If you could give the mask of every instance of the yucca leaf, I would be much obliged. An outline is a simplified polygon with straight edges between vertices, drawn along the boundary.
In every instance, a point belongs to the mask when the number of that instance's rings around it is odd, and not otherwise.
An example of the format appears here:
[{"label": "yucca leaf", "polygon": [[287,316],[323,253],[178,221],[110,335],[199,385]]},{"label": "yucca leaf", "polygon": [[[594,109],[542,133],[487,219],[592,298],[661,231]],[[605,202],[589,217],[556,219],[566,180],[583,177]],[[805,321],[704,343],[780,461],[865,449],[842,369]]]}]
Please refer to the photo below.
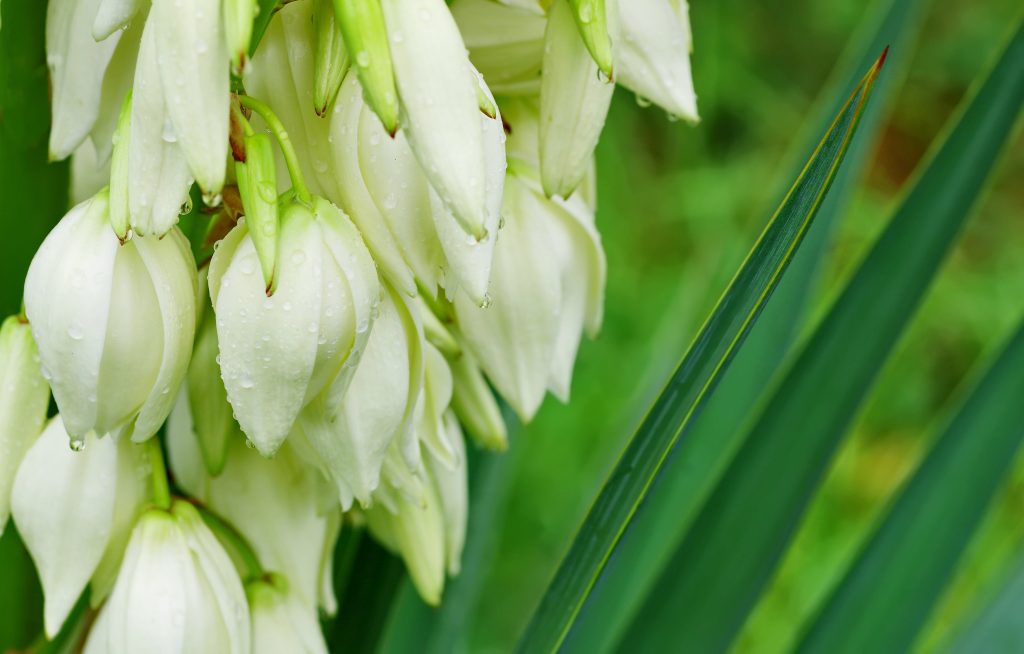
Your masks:
[{"label": "yucca leaf", "polygon": [[734,355],[776,285],[822,201],[852,137],[881,65],[880,58],[849,98],[732,281],[630,443],[600,493],[519,644],[521,651],[535,652],[555,649],[562,643],[574,619],[625,528],[671,450]]},{"label": "yucca leaf", "polygon": [[[889,97],[899,78],[891,57],[872,90],[872,102],[866,107],[858,128],[858,138],[853,141],[830,189],[791,264],[739,352],[690,429],[668,459],[597,582],[565,642],[566,651],[593,652],[611,649],[634,615],[742,439],[744,424],[790,347],[807,304],[807,298],[832,230],[859,180],[876,140]],[[799,147],[801,161],[805,161],[845,99],[861,80],[862,73],[888,43],[894,53],[908,54],[919,30],[922,0],[880,0],[856,35],[818,102],[806,136]],[[787,183],[801,172],[799,167],[788,176]]]},{"label": "yucca leaf", "polygon": [[1024,330],[1022,326],[981,379],[899,495],[887,515],[811,625],[797,650],[803,652],[866,652],[907,651],[930,614],[991,499],[1005,477],[1024,436],[1024,404],[1020,397],[1024,384]]},{"label": "yucca leaf", "polygon": [[[1022,556],[1005,580],[985,605],[979,608],[958,630],[956,637],[950,645],[943,649],[953,654],[973,654],[979,652],[1024,652],[1024,632],[1021,628],[1021,617],[1024,613],[1024,556]],[[1019,394],[1015,401],[1019,403]]]},{"label": "yucca leaf", "polygon": [[950,248],[1014,124],[1024,98],[1024,38],[1019,32],[961,113],[952,130],[924,166],[899,210],[812,336],[788,368],[753,425],[745,443],[734,458],[625,637],[634,646],[653,650],[669,644],[695,651],[720,651],[725,649],[743,623],[775,567],[854,414]]}]

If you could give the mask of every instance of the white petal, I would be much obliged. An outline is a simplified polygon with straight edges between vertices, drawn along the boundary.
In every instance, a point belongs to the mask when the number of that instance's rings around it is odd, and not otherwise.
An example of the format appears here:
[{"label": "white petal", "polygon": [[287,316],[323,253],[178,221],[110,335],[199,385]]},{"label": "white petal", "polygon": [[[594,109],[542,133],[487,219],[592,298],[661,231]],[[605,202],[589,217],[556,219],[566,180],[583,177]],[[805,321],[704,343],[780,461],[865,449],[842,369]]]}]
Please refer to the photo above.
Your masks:
[{"label": "white petal", "polygon": [[457,462],[457,453],[449,442],[444,421],[444,416],[451,402],[453,389],[453,380],[451,371],[446,360],[434,346],[428,344],[426,350],[426,360],[424,390],[422,397],[423,407],[423,416],[417,426],[418,437],[426,446],[431,455],[445,466],[454,467]]},{"label": "white petal", "polygon": [[51,159],[62,159],[71,154],[90,132],[99,113],[103,76],[121,35],[117,33],[98,44],[93,38],[91,28],[100,0],[58,0],[47,5],[46,37],[47,62],[50,70],[52,95],[52,116],[49,146]]},{"label": "white petal", "polygon": [[538,409],[546,391],[548,372],[558,329],[561,306],[560,267],[550,242],[547,227],[529,191],[513,176],[506,180],[504,211],[506,222],[495,249],[491,286],[492,304],[482,309],[462,293],[455,298],[457,321],[469,347],[496,388],[524,420],[530,420]]},{"label": "white petal", "polygon": [[68,432],[80,441],[95,426],[97,411],[97,389],[101,359],[106,338],[113,270],[118,243],[106,218],[106,200],[100,196],[74,207],[48,235],[33,259],[25,283],[25,307],[39,351],[44,377],[48,379]]},{"label": "white petal", "polygon": [[189,611],[190,585],[195,583],[196,573],[184,536],[171,515],[165,511],[153,510],[143,515],[133,531],[115,587],[103,611],[108,613],[108,651],[169,654],[184,653],[186,621]]},{"label": "white petal", "polygon": [[176,482],[187,494],[204,502],[208,501],[210,479],[204,465],[189,405],[187,383],[182,385],[167,422],[166,444],[170,469]]},{"label": "white petal", "polygon": [[[185,651],[198,651],[207,650],[217,652],[229,651],[233,654],[247,654],[250,650],[251,637],[249,612],[242,584],[238,574],[228,555],[192,505],[183,501],[176,501],[172,510],[179,523],[194,558],[199,576],[203,578],[206,598],[202,604],[192,603],[189,608],[189,623],[188,636],[194,643],[194,647],[188,647]],[[193,616],[212,623],[219,622],[225,633],[227,647],[217,647],[212,644],[202,628],[194,628]]]},{"label": "white petal", "polygon": [[132,433],[132,440],[140,441],[150,437],[157,431],[171,410],[177,390],[187,370],[191,354],[195,327],[197,275],[189,244],[181,231],[175,228],[161,239],[147,238],[134,239],[135,244],[153,282],[159,304],[164,336],[162,357],[158,375],[140,412]]},{"label": "white petal", "polygon": [[140,235],[152,234],[161,236],[177,223],[182,204],[187,200],[192,176],[168,114],[160,74],[154,20],[148,20],[142,38],[134,80],[128,148],[129,152],[128,191],[131,226]]},{"label": "white petal", "polygon": [[116,129],[121,106],[126,96],[132,88],[141,37],[145,21],[141,20],[133,22],[121,37],[104,75],[99,112],[88,138],[95,147],[99,161],[106,163],[111,155],[114,133]]},{"label": "white petal", "polygon": [[[322,248],[320,230],[309,215],[292,212],[282,222],[280,236],[280,266],[278,287],[272,299],[267,297],[252,239],[245,237],[236,248],[222,247],[215,254],[210,276],[211,294],[215,303],[222,375],[228,397],[243,431],[264,455],[271,456],[288,435],[303,404],[316,361],[322,308]],[[231,258],[221,278],[213,270],[225,265],[217,260],[225,256]]]},{"label": "white petal", "polygon": [[131,20],[144,4],[144,0],[100,0],[92,27],[93,38],[97,41],[102,41],[119,29],[123,29]]},{"label": "white petal", "polygon": [[545,18],[543,10],[538,10],[535,2],[533,11],[504,6],[492,0],[455,0],[451,5],[451,11],[457,22],[473,63],[481,72],[494,92],[502,95],[517,94],[536,94],[539,90],[544,43]]},{"label": "white petal", "polygon": [[465,445],[459,424],[453,413],[449,412],[444,416],[445,434],[448,445],[454,453],[455,465],[449,466],[436,459],[431,459],[431,474],[436,485],[444,516],[446,557],[448,573],[453,576],[460,572],[462,552],[465,542],[468,514],[468,488]]},{"label": "white petal", "polygon": [[542,182],[546,194],[568,197],[584,178],[603,127],[614,89],[614,83],[599,78],[599,70],[580,36],[567,0],[558,0],[551,9],[547,28],[543,75],[541,90],[540,151]]},{"label": "white petal", "polygon": [[327,650],[315,609],[310,609],[302,604],[291,592],[282,592],[266,583],[252,584],[250,591],[252,612],[253,648],[254,654],[279,654],[283,652],[294,652],[298,654],[326,654]]},{"label": "white petal", "polygon": [[218,0],[156,0],[151,11],[155,24],[159,69],[169,116],[191,171],[204,192],[210,194],[218,193],[224,183],[228,145],[229,107],[229,90],[228,55],[225,42],[222,11]]},{"label": "white petal", "polygon": [[5,320],[0,331],[0,535],[4,530],[10,513],[11,495],[17,469],[25,454],[41,432],[46,419],[49,391],[39,369],[37,348],[32,338],[29,326],[13,316]]},{"label": "white petal", "polygon": [[674,2],[667,0],[610,0],[607,5],[607,17],[612,41],[617,81],[642,97],[659,105],[671,114],[694,122],[698,120],[696,101],[690,66],[691,37],[685,1]]},{"label": "white petal", "polygon": [[[350,73],[346,78],[336,100],[330,119],[330,137],[333,166],[339,180],[339,203],[359,229],[383,274],[391,284],[406,295],[416,295],[416,286],[412,272],[403,257],[396,238],[367,188],[359,158],[360,116],[369,109],[365,106],[362,96],[362,89],[354,73]],[[388,138],[385,133],[380,138]]]},{"label": "white petal", "polygon": [[383,0],[382,7],[388,32],[391,38],[391,53],[403,115],[402,127],[426,175],[467,231],[479,238],[483,236],[487,217],[483,148],[477,115],[479,111],[474,78],[468,74],[469,60],[456,24],[443,0]]},{"label": "white petal", "polygon": [[24,458],[15,481],[12,497],[13,514],[21,535],[38,571],[45,595],[44,622],[47,635],[52,638],[59,630],[99,563],[110,538],[115,500],[117,472],[117,447],[112,438],[88,437],[83,452],[72,451],[60,416],[53,419]]}]

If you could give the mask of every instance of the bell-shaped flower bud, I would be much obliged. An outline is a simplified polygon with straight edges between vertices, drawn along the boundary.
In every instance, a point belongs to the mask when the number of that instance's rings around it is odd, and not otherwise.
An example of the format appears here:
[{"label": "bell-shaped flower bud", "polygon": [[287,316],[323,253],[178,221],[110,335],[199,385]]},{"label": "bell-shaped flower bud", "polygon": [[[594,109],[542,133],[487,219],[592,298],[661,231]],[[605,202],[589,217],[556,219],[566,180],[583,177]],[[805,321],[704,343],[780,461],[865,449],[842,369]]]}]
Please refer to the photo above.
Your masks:
[{"label": "bell-shaped flower bud", "polygon": [[48,4],[46,22],[46,51],[51,83],[52,115],[49,145],[50,159],[55,160],[63,159],[72,153],[90,133],[100,112],[104,76],[121,36],[119,30],[98,43],[93,36],[93,24],[102,0],[67,0]]},{"label": "bell-shaped flower bud", "polygon": [[48,379],[68,432],[74,441],[82,442],[90,431],[100,434],[122,431],[138,442],[153,436],[169,413],[178,387],[185,374],[191,352],[195,323],[196,270],[189,244],[179,230],[173,229],[163,238],[133,238],[121,246],[109,225],[107,196],[103,193],[73,208],[48,235],[32,261],[25,284],[26,313],[38,345],[44,377]]},{"label": "bell-shaped flower bud", "polygon": [[366,93],[367,101],[389,134],[395,134],[398,128],[399,102],[392,60],[392,50],[388,42],[388,32],[385,28],[385,20],[380,0],[333,0],[336,18],[342,37],[354,63],[353,67]]},{"label": "bell-shaped flower bud", "polygon": [[317,464],[334,483],[343,510],[348,510],[356,499],[365,507],[378,485],[386,453],[394,442],[411,429],[414,411],[424,383],[424,347],[422,326],[416,307],[387,285],[363,355],[339,406],[318,403],[307,408],[300,421],[303,436],[314,453]]},{"label": "bell-shaped flower bud", "polygon": [[[441,461],[428,446],[424,469],[413,475],[408,469],[402,471],[400,462],[388,468],[387,483],[374,495],[378,501],[365,512],[370,532],[387,547],[402,556],[418,593],[427,604],[436,605],[440,602],[446,571],[453,575],[458,573],[465,539],[468,510],[465,447],[457,421],[450,411],[441,416],[442,437],[445,441],[444,449],[452,454],[451,461]],[[388,461],[393,464],[398,460],[393,450]],[[423,428],[431,419],[421,420],[418,429]]]},{"label": "bell-shaped flower bud", "polygon": [[468,55],[457,26],[444,0],[382,0],[381,4],[391,42],[391,53],[403,115],[402,126],[412,148],[426,175],[466,232],[480,240],[487,234],[486,170],[483,139],[479,124],[478,81],[472,73]]},{"label": "bell-shaped flower bud", "polygon": [[[131,94],[125,97],[119,113],[117,128],[113,137],[113,149],[109,174],[109,209],[111,226],[121,242],[126,242],[130,226],[129,191],[129,144],[131,109]],[[74,159],[78,158],[78,149]]]},{"label": "bell-shaped flower bud", "polygon": [[230,97],[229,90],[229,73],[225,64],[228,58],[220,0],[154,0],[149,19],[153,24],[159,73],[170,125],[193,175],[204,193],[210,195],[219,193],[224,183],[227,163]]},{"label": "bell-shaped flower bud", "polygon": [[327,654],[327,648],[316,612],[303,604],[290,590],[288,579],[275,578],[270,580],[257,580],[247,585],[246,590],[251,612],[253,654],[279,654],[283,652],[293,652],[297,654]]},{"label": "bell-shaped flower bud", "polygon": [[92,25],[92,35],[95,41],[100,42],[116,32],[125,28],[144,4],[144,0],[100,0]]},{"label": "bell-shaped flower bud", "polygon": [[333,384],[345,368],[343,379],[350,377],[362,353],[380,291],[375,266],[356,229],[342,211],[322,198],[315,198],[312,209],[294,201],[282,208],[280,235],[280,261],[275,295],[267,296],[252,238],[244,221],[232,230],[214,254],[209,273],[210,294],[217,318],[221,371],[228,397],[243,431],[264,456],[271,456],[289,434],[300,410],[329,387],[343,394],[344,384]]},{"label": "bell-shaped flower bud", "polygon": [[10,513],[11,503],[11,494],[16,472],[23,457],[39,435],[46,419],[49,389],[40,372],[38,353],[28,323],[19,317],[13,316],[6,319],[0,328],[0,535],[4,530]]},{"label": "bell-shaped flower bud", "polygon": [[153,509],[143,514],[132,532],[119,576],[108,601],[101,611],[86,644],[86,652],[134,652],[151,650],[155,642],[169,651],[242,653],[251,651],[250,615],[241,581],[229,557],[192,505],[175,500],[170,511]]},{"label": "bell-shaped flower bud", "polygon": [[264,282],[268,293],[272,294],[275,287],[275,272],[277,261],[279,232],[276,164],[272,141],[269,134],[260,132],[246,135],[244,141],[246,160],[236,162],[237,184],[250,234],[259,260]]},{"label": "bell-shaped flower bud", "polygon": [[603,305],[605,259],[589,208],[576,196],[565,202],[546,199],[535,181],[510,175],[506,182],[505,209],[506,223],[496,248],[492,278],[493,305],[482,309],[463,295],[455,299],[458,326],[468,346],[498,390],[525,421],[532,418],[549,388],[564,401],[568,395],[572,366],[584,326],[593,333],[599,327]]},{"label": "bell-shaped flower bud", "polygon": [[[139,50],[130,107],[130,123],[126,138],[118,129],[118,141],[111,176],[112,203],[118,204],[111,209],[112,216],[120,216],[122,199],[120,188],[127,176],[127,201],[131,227],[137,234],[162,236],[176,224],[183,204],[187,201],[193,178],[169,115],[163,86],[160,78],[159,57],[156,40],[157,27],[153,20],[146,20]],[[123,149],[127,149],[127,170],[120,170],[117,161]],[[115,224],[115,229],[120,237],[122,227]]]},{"label": "bell-shaped flower bud", "polygon": [[223,0],[224,30],[227,49],[233,70],[238,73],[244,70],[252,37],[253,23],[259,8],[257,0]]},{"label": "bell-shaped flower bud", "polygon": [[44,623],[47,635],[52,638],[58,631],[90,579],[99,578],[99,600],[109,588],[124,550],[125,538],[145,499],[145,459],[141,449],[126,439],[88,437],[78,452],[70,447],[61,417],[52,419],[20,465],[14,487],[12,501],[14,519],[39,573],[45,596]]},{"label": "bell-shaped flower bud", "polygon": [[478,444],[488,449],[502,451],[508,448],[508,436],[507,427],[500,408],[494,395],[487,383],[476,359],[465,347],[460,352],[449,359],[454,384],[452,400],[452,408],[459,420]]},{"label": "bell-shaped flower bud", "polygon": [[385,273],[400,288],[411,270],[421,288],[431,293],[440,284],[451,294],[461,287],[480,302],[486,293],[494,244],[500,218],[500,202],[505,169],[504,148],[505,136],[500,117],[485,85],[478,85],[485,101],[496,110],[492,118],[480,111],[475,118],[479,123],[485,149],[485,172],[487,205],[486,236],[479,241],[467,234],[434,190],[415,157],[403,132],[388,139],[377,118],[363,102],[360,85],[353,75],[344,84],[331,124],[334,164],[341,183],[342,203],[351,207],[350,211]]},{"label": "bell-shaped flower bud", "polygon": [[698,120],[696,97],[691,74],[690,57],[692,41],[686,0],[607,0],[607,18],[612,39],[616,81],[633,91],[641,98],[659,105],[671,115],[693,122]]},{"label": "bell-shaped flower bud", "polygon": [[583,43],[601,72],[609,81],[613,76],[612,64],[612,51],[606,16],[605,0],[567,0]]},{"label": "bell-shaped flower bud", "polygon": [[314,107],[317,115],[323,116],[335,99],[350,65],[349,52],[344,43],[340,27],[336,21],[333,0],[314,0],[313,19],[315,35],[314,82],[313,93]]},{"label": "bell-shaped flower bud", "polygon": [[[614,89],[608,77],[600,77],[598,67],[588,52],[575,27],[569,0],[557,0],[551,8],[547,27],[543,74],[540,98],[540,166],[543,189],[548,196],[568,197],[584,178],[605,122]],[[591,5],[580,3],[580,9]]]},{"label": "bell-shaped flower bud", "polygon": [[455,0],[450,7],[469,52],[472,63],[482,74],[493,92],[500,95],[535,94],[539,91],[544,47],[545,20],[543,11],[536,11],[500,4],[491,0]]}]

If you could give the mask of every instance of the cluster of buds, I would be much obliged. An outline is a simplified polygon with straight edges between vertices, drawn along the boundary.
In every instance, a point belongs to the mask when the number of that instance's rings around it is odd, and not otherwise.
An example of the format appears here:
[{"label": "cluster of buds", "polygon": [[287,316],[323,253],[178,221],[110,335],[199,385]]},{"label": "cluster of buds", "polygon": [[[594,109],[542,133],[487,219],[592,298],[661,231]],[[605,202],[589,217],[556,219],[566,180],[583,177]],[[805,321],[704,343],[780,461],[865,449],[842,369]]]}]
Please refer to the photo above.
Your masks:
[{"label": "cluster of buds", "polygon": [[[249,0],[50,0],[46,39],[54,102],[49,151],[55,160],[73,155],[75,205],[36,253],[26,280],[23,314],[4,322],[0,342],[0,530],[11,512],[39,572],[45,594],[45,633],[57,634],[86,587],[96,615],[84,645],[89,652],[176,651],[325,651],[317,614],[337,609],[331,586],[331,555],[341,529],[362,527],[401,557],[425,602],[439,603],[446,577],[458,573],[468,513],[465,433],[480,447],[503,450],[508,437],[495,391],[525,422],[533,418],[548,391],[566,402],[581,335],[599,330],[606,262],[595,224],[594,152],[617,82],[682,119],[696,121],[686,0],[297,0],[275,4]],[[60,414],[46,418],[50,390]],[[178,225],[183,212],[191,217],[189,236]]]}]

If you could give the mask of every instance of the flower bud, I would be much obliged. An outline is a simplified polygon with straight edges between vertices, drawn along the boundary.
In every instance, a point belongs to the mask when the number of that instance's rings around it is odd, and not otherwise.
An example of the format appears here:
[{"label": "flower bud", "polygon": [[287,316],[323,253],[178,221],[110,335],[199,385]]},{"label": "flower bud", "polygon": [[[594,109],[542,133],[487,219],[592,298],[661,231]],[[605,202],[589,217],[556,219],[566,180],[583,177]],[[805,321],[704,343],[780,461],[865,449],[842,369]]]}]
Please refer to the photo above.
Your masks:
[{"label": "flower bud", "polygon": [[559,0],[551,7],[546,34],[546,43],[540,101],[540,165],[543,188],[547,195],[568,197],[580,183],[585,175],[605,122],[614,87],[607,77],[601,79],[597,65],[588,53],[576,29],[568,0]]},{"label": "flower bud", "polygon": [[128,652],[149,651],[155,642],[170,651],[243,653],[251,651],[250,617],[241,581],[226,552],[203,522],[196,509],[188,503],[179,500],[174,502],[170,511],[154,509],[142,515],[132,533],[117,582],[90,633],[86,647],[87,652]]},{"label": "flower bud", "polygon": [[326,475],[334,481],[343,510],[348,510],[356,499],[365,506],[378,485],[385,456],[392,444],[410,429],[415,407],[423,387],[424,371],[424,348],[422,327],[415,308],[387,285],[363,355],[339,406],[321,403],[308,407],[300,421],[303,433]]},{"label": "flower bud", "polygon": [[225,179],[228,143],[229,115],[229,75],[225,63],[228,59],[222,11],[218,0],[154,0],[149,19],[153,24],[159,74],[165,98],[167,116],[192,174],[205,194],[212,195],[220,192]]},{"label": "flower bud", "polygon": [[602,313],[605,261],[590,210],[582,199],[574,196],[569,201],[547,200],[533,180],[511,176],[507,179],[504,210],[506,224],[496,249],[492,274],[493,305],[482,309],[462,294],[455,299],[457,322],[468,346],[496,388],[524,420],[532,419],[549,387],[563,401],[568,396],[572,367],[584,325],[593,334],[599,326]]},{"label": "flower bud", "polygon": [[61,417],[53,418],[20,464],[12,495],[13,514],[20,533],[35,563],[45,594],[44,619],[46,634],[52,638],[59,630],[90,578],[99,579],[97,603],[109,588],[124,549],[126,534],[142,506],[145,491],[144,476],[140,476],[140,449],[126,439],[89,437],[80,452],[69,448]]},{"label": "flower bud", "polygon": [[506,424],[493,393],[487,383],[477,361],[467,349],[463,348],[461,352],[449,360],[452,373],[454,386],[452,400],[452,408],[459,420],[478,444],[488,449],[502,451],[508,448],[508,436]]},{"label": "flower bud", "polygon": [[224,24],[225,40],[233,71],[239,73],[244,70],[252,37],[253,23],[259,9],[257,0],[223,0]]},{"label": "flower bud", "polygon": [[289,589],[287,583],[258,580],[245,587],[251,613],[253,654],[279,654],[283,652],[294,652],[298,654],[326,654],[327,650],[316,612],[303,605]]},{"label": "flower bud", "polygon": [[227,395],[243,431],[264,456],[272,456],[290,432],[300,410],[330,386],[343,393],[344,384],[332,384],[343,370],[353,370],[361,355],[370,325],[371,315],[380,293],[374,264],[354,226],[338,208],[322,198],[315,198],[312,210],[294,201],[281,209],[280,260],[277,289],[272,297],[267,297],[255,248],[247,226],[241,222],[221,243],[211,262],[209,278],[210,292],[217,319],[221,369]]},{"label": "flower bud", "polygon": [[543,10],[535,11],[500,4],[491,0],[455,0],[450,7],[475,67],[481,72],[494,93],[502,95],[536,94],[539,90],[544,44],[545,19]]},{"label": "flower bud", "polygon": [[4,530],[11,510],[11,494],[16,472],[23,457],[39,435],[46,419],[49,389],[41,375],[37,350],[28,324],[19,317],[13,316],[6,319],[0,328],[0,455],[0,535]]},{"label": "flower bud", "polygon": [[336,97],[350,65],[349,53],[343,40],[340,28],[335,18],[333,0],[315,0],[313,19],[315,34],[314,83],[313,93],[314,107],[317,115],[323,116]]},{"label": "flower bud", "polygon": [[390,135],[395,134],[398,128],[399,103],[392,60],[392,49],[389,44],[380,0],[333,0],[336,19],[345,44],[353,59],[355,71],[366,93],[366,100]]},{"label": "flower bud", "polygon": [[47,4],[46,29],[46,51],[51,83],[52,113],[49,147],[51,160],[60,160],[71,154],[88,135],[99,116],[104,75],[118,44],[121,35],[118,31],[99,43],[93,38],[92,27],[101,0],[80,0],[51,3]]},{"label": "flower bud", "polygon": [[250,234],[259,259],[265,287],[271,295],[275,287],[275,270],[277,262],[278,239],[279,235],[276,167],[272,141],[270,135],[265,133],[255,133],[244,136],[246,160],[236,162],[237,184]]},{"label": "flower bud", "polygon": [[690,65],[690,54],[692,43],[686,0],[608,0],[607,12],[608,24],[612,39],[617,81],[643,98],[660,106],[670,114],[696,123],[698,116]]},{"label": "flower bud", "polygon": [[609,81],[612,77],[612,57],[611,44],[608,32],[605,7],[605,0],[568,0],[571,13],[579,32],[579,36],[599,69]]},{"label": "flower bud", "polygon": [[44,377],[48,378],[71,439],[80,443],[91,430],[99,434],[122,431],[138,441],[151,437],[165,420],[188,365],[195,325],[196,270],[188,242],[177,228],[162,238],[134,238],[121,246],[109,226],[107,197],[102,193],[72,209],[49,234],[32,261],[25,284],[25,308],[38,346]]},{"label": "flower bud", "polygon": [[100,0],[92,25],[92,35],[95,41],[100,42],[126,26],[138,12],[145,0]]},{"label": "flower bud", "polygon": [[[131,94],[129,93],[125,98],[120,109],[117,126],[114,136],[113,150],[109,174],[110,222],[115,233],[122,242],[127,240],[130,224],[129,193],[129,146],[131,107]],[[75,152],[76,160],[80,149]]]},{"label": "flower bud", "polygon": [[391,53],[403,116],[402,127],[416,156],[428,178],[464,229],[478,240],[486,236],[487,208],[484,150],[478,116],[477,81],[472,74],[466,50],[454,20],[443,0],[382,0],[381,4],[391,42]]},{"label": "flower bud", "polygon": [[[179,143],[169,116],[163,86],[161,82],[156,39],[157,28],[152,20],[147,20],[140,45],[130,107],[131,114],[127,137],[123,143],[119,137],[114,165],[111,172],[112,202],[121,203],[119,188],[127,177],[127,200],[131,227],[137,234],[162,236],[177,223],[182,205],[187,200],[192,178],[184,153]],[[127,149],[127,170],[121,170],[117,165],[121,150]],[[112,209],[112,216],[119,216],[122,209],[119,204]],[[114,225],[120,237],[122,226]]]}]

